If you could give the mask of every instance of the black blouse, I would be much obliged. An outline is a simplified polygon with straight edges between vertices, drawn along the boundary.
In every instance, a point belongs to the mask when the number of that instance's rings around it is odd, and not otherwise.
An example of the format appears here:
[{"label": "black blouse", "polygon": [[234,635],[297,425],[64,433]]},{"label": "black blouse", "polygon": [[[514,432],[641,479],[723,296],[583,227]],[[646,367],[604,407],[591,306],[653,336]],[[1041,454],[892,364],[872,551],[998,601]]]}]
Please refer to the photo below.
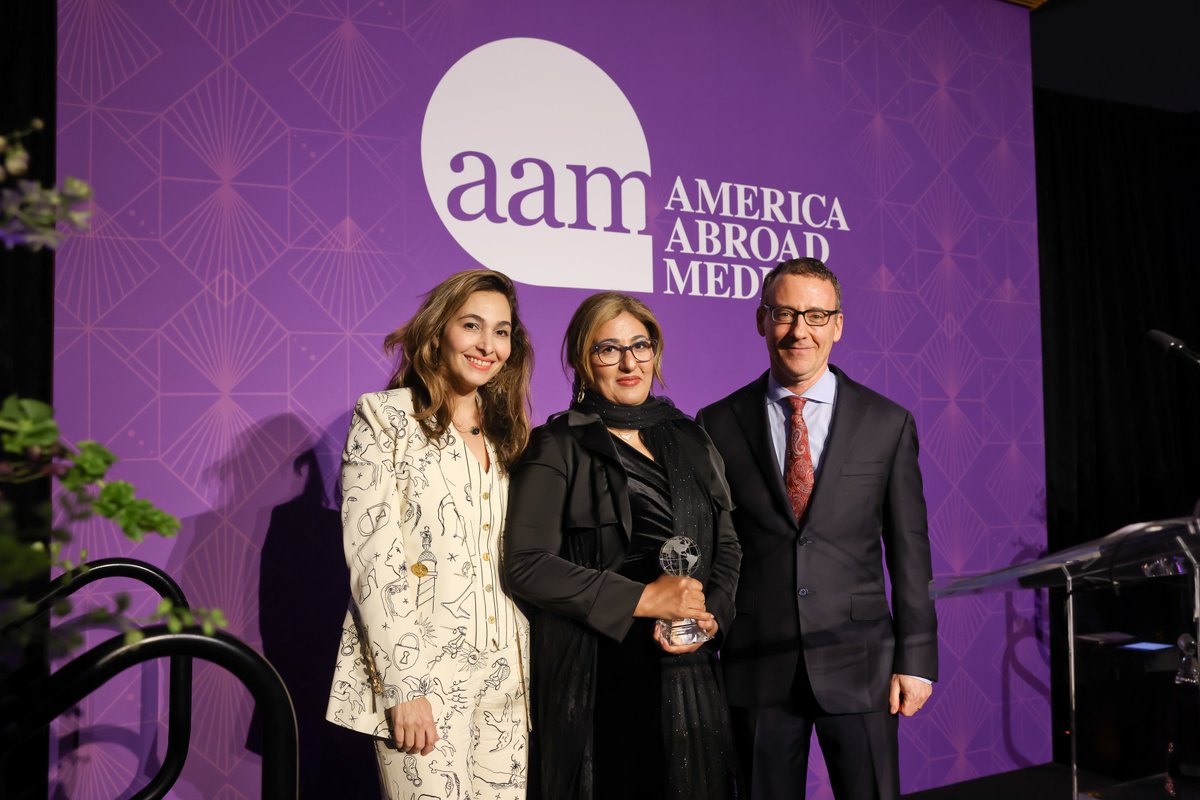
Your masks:
[{"label": "black blouse", "polygon": [[661,465],[622,440],[617,439],[618,454],[627,473],[633,525],[629,547],[619,572],[629,578],[645,583],[650,583],[659,577],[663,571],[659,562],[659,553],[663,544],[673,536],[671,498],[666,471]]}]

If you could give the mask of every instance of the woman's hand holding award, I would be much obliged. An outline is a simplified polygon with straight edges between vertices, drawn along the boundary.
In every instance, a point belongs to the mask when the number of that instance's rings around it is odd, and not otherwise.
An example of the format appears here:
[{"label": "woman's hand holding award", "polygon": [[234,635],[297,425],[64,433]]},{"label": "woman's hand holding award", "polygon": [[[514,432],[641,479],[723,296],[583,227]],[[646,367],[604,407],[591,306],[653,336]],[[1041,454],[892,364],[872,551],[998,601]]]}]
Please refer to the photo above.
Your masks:
[{"label": "woman's hand holding award", "polygon": [[[701,564],[701,554],[696,544],[692,539],[682,536],[674,536],[666,541],[661,547],[659,557],[660,564],[665,574],[673,576],[691,576]],[[657,624],[661,638],[672,646],[688,646],[708,641],[710,637],[700,626],[696,619],[683,618],[670,620],[658,620]]]}]

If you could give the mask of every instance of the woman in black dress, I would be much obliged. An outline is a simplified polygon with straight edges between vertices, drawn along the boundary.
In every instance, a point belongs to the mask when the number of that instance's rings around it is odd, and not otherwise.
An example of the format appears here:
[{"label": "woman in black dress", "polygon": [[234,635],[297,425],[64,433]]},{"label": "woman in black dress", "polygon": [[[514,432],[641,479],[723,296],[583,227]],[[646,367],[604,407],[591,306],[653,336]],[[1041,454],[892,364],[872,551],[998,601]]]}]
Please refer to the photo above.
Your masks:
[{"label": "woman in black dress", "polygon": [[[731,624],[741,552],[730,519],[731,504],[720,457],[702,429],[665,399],[649,396],[654,380],[661,381],[662,334],[656,319],[642,302],[622,294],[604,293],[587,298],[573,316],[564,341],[564,360],[575,376],[571,408],[532,432],[530,446],[512,471],[504,550],[507,588],[529,607],[532,626],[532,698],[536,746],[530,766],[530,795],[550,800],[569,798],[707,798],[725,800],[739,796],[735,754],[716,659],[720,632]],[[700,551],[699,565],[692,577],[664,575],[658,556],[664,543],[677,535],[692,539]],[[664,639],[655,621],[693,617],[713,640],[677,647]]]}]

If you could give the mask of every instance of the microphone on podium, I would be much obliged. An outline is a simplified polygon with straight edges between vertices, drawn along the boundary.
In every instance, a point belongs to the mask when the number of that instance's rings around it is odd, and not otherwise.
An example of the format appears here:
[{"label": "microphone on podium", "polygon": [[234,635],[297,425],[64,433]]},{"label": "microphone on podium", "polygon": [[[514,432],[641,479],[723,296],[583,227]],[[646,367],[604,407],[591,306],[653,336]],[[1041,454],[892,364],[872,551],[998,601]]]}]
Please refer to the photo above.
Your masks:
[{"label": "microphone on podium", "polygon": [[1169,353],[1175,354],[1191,362],[1200,367],[1200,354],[1193,350],[1189,349],[1183,341],[1159,330],[1153,329],[1147,333],[1149,339]]}]

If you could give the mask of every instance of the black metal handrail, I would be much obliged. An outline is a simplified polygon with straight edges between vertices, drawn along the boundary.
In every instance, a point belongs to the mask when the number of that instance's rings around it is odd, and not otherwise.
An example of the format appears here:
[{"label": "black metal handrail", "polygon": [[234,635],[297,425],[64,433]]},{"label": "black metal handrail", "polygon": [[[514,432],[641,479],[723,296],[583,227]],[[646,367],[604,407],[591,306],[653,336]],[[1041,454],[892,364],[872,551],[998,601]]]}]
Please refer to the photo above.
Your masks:
[{"label": "black metal handrail", "polygon": [[86,563],[86,571],[65,573],[49,583],[41,596],[35,601],[36,609],[30,616],[5,626],[5,631],[24,626],[40,615],[48,611],[58,602],[97,580],[113,577],[123,577],[139,581],[155,591],[163,598],[168,598],[178,607],[190,607],[180,586],[166,572],[151,564],[136,559],[118,558],[107,558]]},{"label": "black metal handrail", "polygon": [[[170,657],[168,684],[168,716],[167,745],[159,770],[142,789],[132,796],[130,800],[161,800],[174,785],[182,773],[190,745],[192,686],[192,659],[184,654]],[[171,576],[156,566],[136,559],[108,558],[88,563],[86,572],[64,574],[50,583],[35,602],[36,610],[29,617],[7,626],[5,630],[23,626],[50,610],[54,605],[95,581],[107,578],[124,578],[136,580],[156,591],[160,597],[171,600],[176,607],[189,608],[185,594]],[[0,746],[0,752],[8,750],[7,746]]]},{"label": "black metal handrail", "polygon": [[19,699],[0,709],[0,719],[6,727],[0,737],[0,753],[26,735],[45,725],[124,670],[152,659],[182,656],[210,661],[230,671],[249,688],[262,714],[264,733],[262,769],[262,799],[267,800],[296,800],[298,796],[297,724],[291,700],[280,676],[265,658],[236,637],[221,632],[208,636],[195,627],[171,634],[164,625],[144,629],[144,638],[133,644],[126,644],[123,635],[116,636],[78,657]]}]

